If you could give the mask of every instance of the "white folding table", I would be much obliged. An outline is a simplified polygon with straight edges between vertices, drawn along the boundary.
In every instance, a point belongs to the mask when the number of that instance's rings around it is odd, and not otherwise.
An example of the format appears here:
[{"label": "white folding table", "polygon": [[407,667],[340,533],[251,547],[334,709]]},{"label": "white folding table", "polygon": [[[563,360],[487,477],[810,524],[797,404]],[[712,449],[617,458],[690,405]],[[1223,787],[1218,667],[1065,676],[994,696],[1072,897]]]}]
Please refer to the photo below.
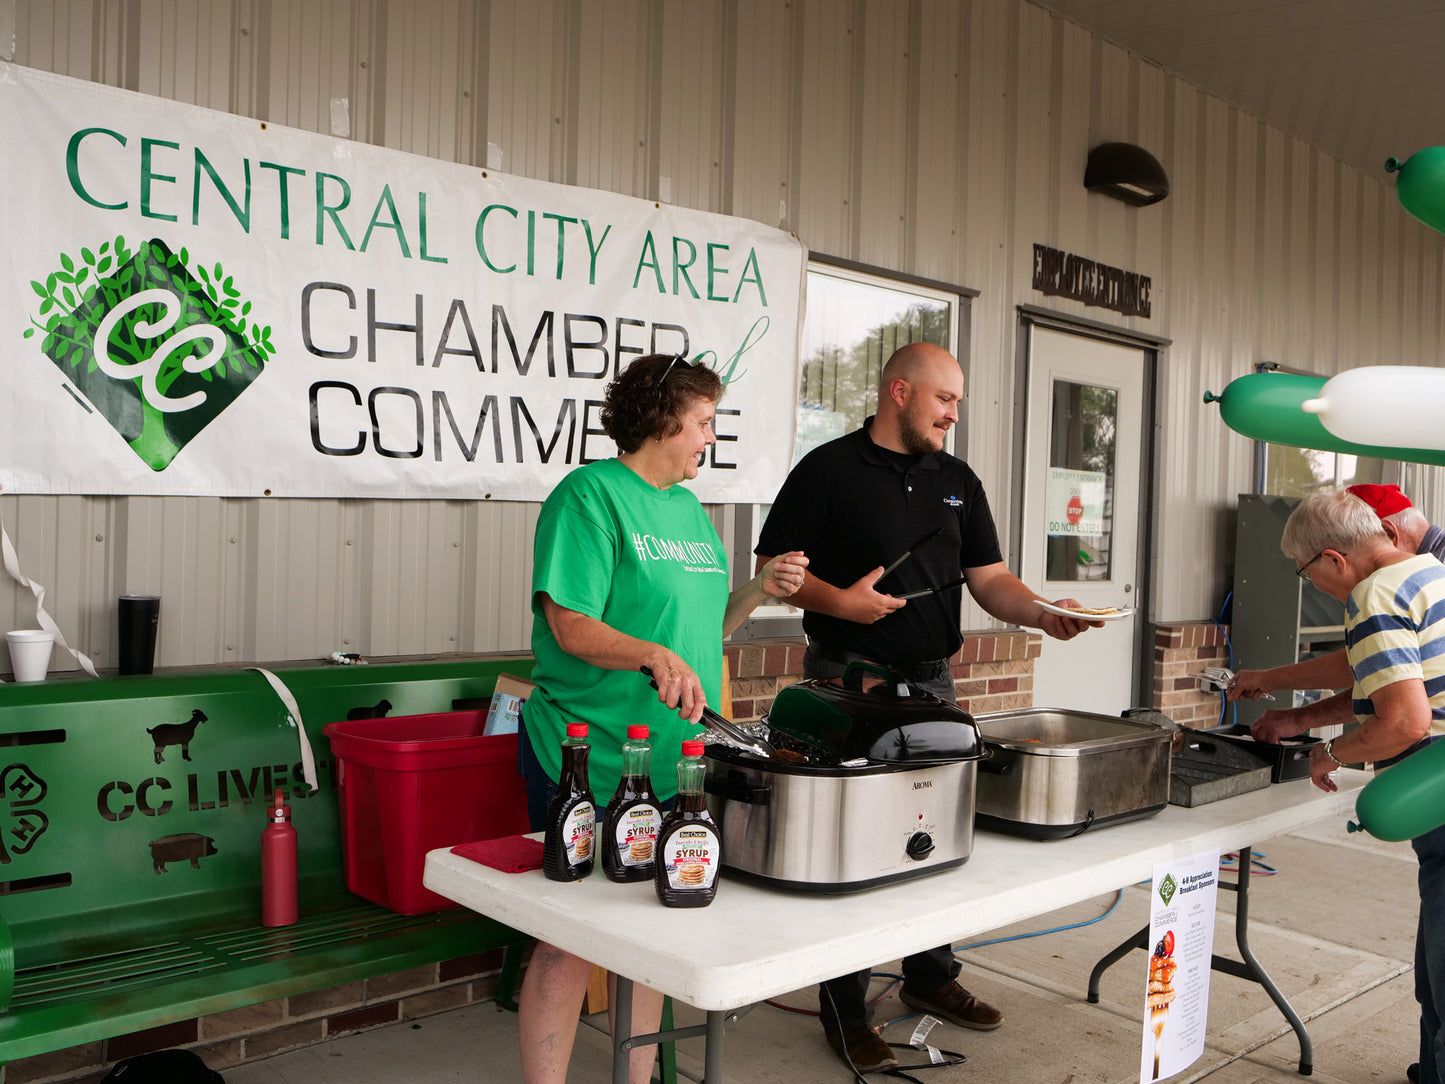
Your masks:
[{"label": "white folding table", "polygon": [[[724,1022],[729,1011],[823,981],[1055,910],[1152,877],[1155,863],[1212,850],[1241,852],[1237,934],[1250,978],[1263,984],[1300,1037],[1302,1073],[1310,1073],[1310,1044],[1302,1023],[1250,954],[1245,940],[1249,855],[1251,846],[1328,816],[1351,816],[1356,794],[1372,775],[1346,768],[1335,775],[1340,790],[1326,795],[1305,778],[1194,808],[1170,806],[1150,818],[1092,830],[1068,839],[1041,842],[980,830],[969,862],[948,871],[852,894],[826,895],[764,888],[724,874],[714,903],[706,908],[669,909],[657,902],[651,883],[615,884],[598,872],[579,882],[552,882],[540,870],[509,875],[439,849],[427,854],[423,884],[446,898],[613,971],[619,976],[614,1080],[626,1081],[626,1050],[641,1043],[705,1032],[705,1081],[721,1082]],[[631,982],[639,982],[707,1013],[706,1028],[630,1039]],[[1097,974],[1112,961],[1106,956],[1090,981],[1096,990]],[[1131,947],[1133,938],[1110,956],[1116,959]]]}]

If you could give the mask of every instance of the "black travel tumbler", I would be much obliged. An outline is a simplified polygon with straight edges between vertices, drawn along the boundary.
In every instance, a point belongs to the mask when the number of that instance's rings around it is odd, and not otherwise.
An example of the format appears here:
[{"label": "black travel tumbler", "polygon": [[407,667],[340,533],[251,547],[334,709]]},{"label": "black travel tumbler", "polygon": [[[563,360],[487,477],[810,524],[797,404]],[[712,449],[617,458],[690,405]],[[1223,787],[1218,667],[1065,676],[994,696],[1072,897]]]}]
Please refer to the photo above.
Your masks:
[{"label": "black travel tumbler", "polygon": [[149,674],[153,672],[155,646],[158,624],[160,597],[151,595],[122,595],[118,601],[118,662],[120,674]]}]

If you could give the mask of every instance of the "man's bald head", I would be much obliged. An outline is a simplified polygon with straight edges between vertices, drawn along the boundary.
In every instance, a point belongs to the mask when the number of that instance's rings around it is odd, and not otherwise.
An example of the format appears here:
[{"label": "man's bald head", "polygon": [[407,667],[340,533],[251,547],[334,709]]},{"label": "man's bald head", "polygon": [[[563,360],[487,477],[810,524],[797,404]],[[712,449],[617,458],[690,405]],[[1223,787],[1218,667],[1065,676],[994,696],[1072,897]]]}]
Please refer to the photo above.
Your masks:
[{"label": "man's bald head", "polygon": [[880,382],[877,410],[870,434],[875,443],[892,450],[918,455],[942,450],[951,427],[957,422],[963,387],[963,376],[957,361],[947,350],[929,343],[912,343],[897,350],[885,364]]},{"label": "man's bald head", "polygon": [[936,379],[952,380],[955,376],[959,378],[961,387],[961,375],[957,360],[946,350],[934,344],[925,342],[916,342],[905,345],[894,352],[883,367],[878,392],[880,409],[890,397],[890,386],[894,380],[903,379],[914,385],[932,382]]}]

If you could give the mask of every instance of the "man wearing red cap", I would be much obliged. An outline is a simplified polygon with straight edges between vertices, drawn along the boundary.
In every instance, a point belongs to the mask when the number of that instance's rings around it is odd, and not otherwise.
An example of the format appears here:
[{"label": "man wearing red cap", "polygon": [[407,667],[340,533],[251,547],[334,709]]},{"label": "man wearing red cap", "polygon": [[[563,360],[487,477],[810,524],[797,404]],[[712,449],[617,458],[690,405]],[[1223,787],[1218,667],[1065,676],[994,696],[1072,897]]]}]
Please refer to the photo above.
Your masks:
[{"label": "man wearing red cap", "polygon": [[[1322,656],[1264,670],[1240,670],[1228,691],[1228,699],[1257,698],[1277,690],[1330,688],[1344,691],[1300,708],[1268,710],[1250,728],[1254,738],[1272,743],[1318,728],[1355,722],[1350,691],[1353,679],[1344,648]],[[1445,531],[1429,522],[1396,485],[1361,484],[1348,487],[1348,492],[1371,507],[1397,550],[1410,555],[1430,553],[1445,563]]]}]

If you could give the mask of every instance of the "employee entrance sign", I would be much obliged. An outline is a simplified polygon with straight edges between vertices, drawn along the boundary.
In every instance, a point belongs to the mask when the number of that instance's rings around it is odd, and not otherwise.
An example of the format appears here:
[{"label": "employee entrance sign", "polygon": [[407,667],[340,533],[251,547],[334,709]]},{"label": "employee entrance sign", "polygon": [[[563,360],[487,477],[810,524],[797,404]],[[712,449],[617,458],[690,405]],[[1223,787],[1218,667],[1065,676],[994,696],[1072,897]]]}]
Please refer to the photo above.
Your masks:
[{"label": "employee entrance sign", "polygon": [[715,367],[726,387],[716,420],[718,442],[692,489],[709,502],[761,502],[775,495],[790,461],[794,424],[795,350],[806,252],[794,237],[750,221],[441,162],[0,63],[0,136],[19,166],[0,175],[0,227],[10,249],[0,280],[0,482],[4,492],[540,499],[572,467],[616,453],[598,419],[604,387],[631,360],[645,353],[676,353]]},{"label": "employee entrance sign", "polygon": [[1107,477],[1105,473],[1050,467],[1047,481],[1046,498],[1047,532],[1049,536],[1101,536],[1104,532],[1104,510]]}]

